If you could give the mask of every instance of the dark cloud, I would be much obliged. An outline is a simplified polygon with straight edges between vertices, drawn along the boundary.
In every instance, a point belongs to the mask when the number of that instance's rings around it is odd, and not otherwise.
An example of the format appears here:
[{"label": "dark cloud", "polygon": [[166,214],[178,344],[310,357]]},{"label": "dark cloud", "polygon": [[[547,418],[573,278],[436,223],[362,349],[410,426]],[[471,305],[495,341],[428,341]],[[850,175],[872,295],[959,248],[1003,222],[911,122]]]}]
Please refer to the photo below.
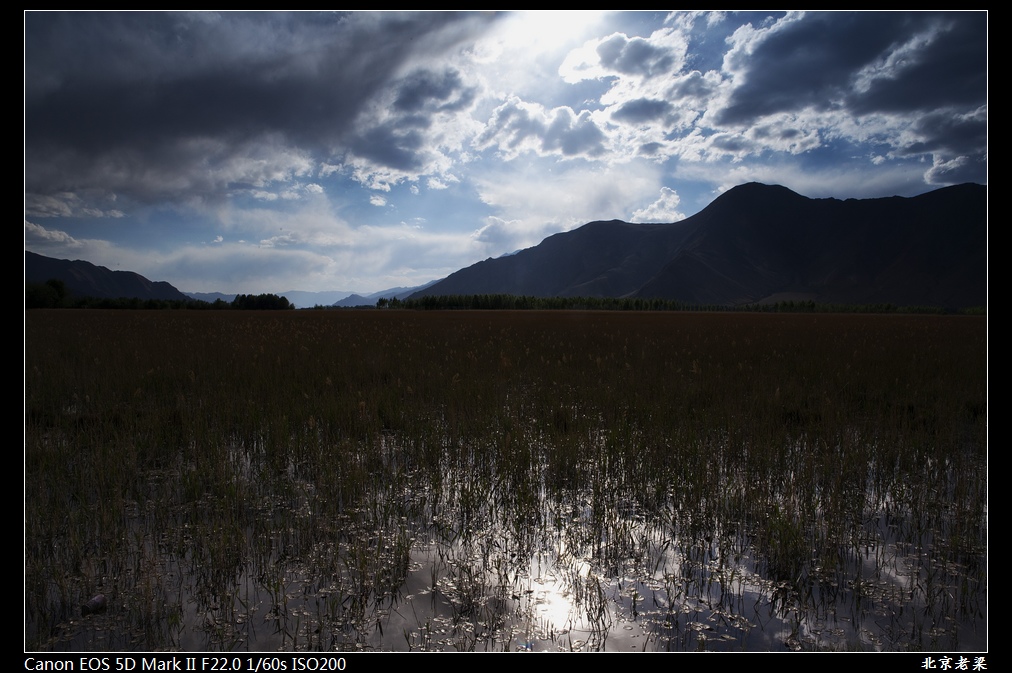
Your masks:
[{"label": "dark cloud", "polygon": [[603,133],[591,119],[589,113],[585,111],[576,116],[567,108],[562,108],[556,111],[556,116],[544,134],[543,145],[546,150],[560,150],[564,156],[575,156],[579,155],[596,156],[603,154],[605,137]]},{"label": "dark cloud", "polygon": [[639,154],[646,156],[655,156],[662,148],[661,144],[657,142],[649,142],[641,145],[639,149]]},{"label": "dark cloud", "polygon": [[[354,122],[364,108],[411,60],[439,54],[483,30],[492,14],[445,13],[153,13],[28,12],[25,18],[25,135],[27,191],[41,193],[111,185],[126,189],[116,174],[142,166],[168,188],[177,182],[190,185],[193,171],[208,169],[207,162],[234,163],[236,153],[247,153],[266,138],[325,156],[362,141],[354,137]],[[450,73],[402,92],[405,109],[428,100],[445,105],[462,104],[468,95]],[[199,153],[185,150],[196,144],[203,145]],[[398,137],[395,149],[404,149],[405,141]]]},{"label": "dark cloud", "polygon": [[712,139],[711,144],[713,147],[729,153],[736,153],[749,151],[754,148],[754,144],[742,136],[727,134],[715,134]]},{"label": "dark cloud", "polygon": [[[351,151],[357,156],[366,159],[372,163],[402,171],[413,171],[422,167],[420,152],[424,145],[424,137],[417,125],[413,129],[410,123],[405,124],[402,119],[400,123],[391,123],[375,127],[356,137],[350,147]],[[415,122],[422,122],[417,117]]]},{"label": "dark cloud", "polygon": [[965,182],[987,183],[987,121],[984,113],[962,116],[955,116],[946,112],[940,112],[920,117],[912,129],[923,139],[900,149],[898,154],[915,155],[929,153],[935,157],[935,166],[925,174],[925,178],[929,184],[951,184]]},{"label": "dark cloud", "polygon": [[921,116],[913,126],[913,131],[924,139],[907,146],[904,151],[909,154],[917,154],[929,152],[939,152],[949,155],[967,155],[982,151],[987,145],[987,121],[983,116],[957,117],[945,111]]},{"label": "dark cloud", "polygon": [[671,71],[676,62],[670,51],[652,45],[646,39],[639,37],[629,38],[622,34],[615,34],[600,43],[597,48],[598,55],[603,66],[625,74],[645,76],[653,76]]},{"label": "dark cloud", "polygon": [[[737,55],[732,67],[739,70],[740,85],[732,92],[726,107],[713,115],[717,124],[751,128],[753,138],[761,139],[762,118],[778,113],[831,112],[857,119],[871,115],[888,115],[913,133],[892,139],[897,155],[932,154],[934,167],[925,177],[932,182],[945,182],[957,175],[986,183],[987,17],[985,12],[879,12],[863,13],[837,12],[808,15],[771,30],[745,56]],[[779,140],[792,141],[780,131]]]},{"label": "dark cloud", "polygon": [[[919,13],[874,12],[868,13],[835,12],[810,15],[771,31],[748,55],[741,82],[716,118],[721,124],[746,125],[768,114],[806,110],[848,109],[855,114],[902,110],[929,110],[943,103],[982,101],[986,95],[986,17],[981,13]],[[865,92],[852,93],[864,68],[880,68]],[[911,45],[891,64],[889,57],[919,36],[924,43]]]},{"label": "dark cloud", "polygon": [[750,135],[754,139],[764,141],[788,141],[796,139],[802,134],[798,129],[787,127],[762,125],[753,128]]},{"label": "dark cloud", "polygon": [[394,109],[404,112],[415,112],[423,110],[446,112],[465,109],[474,102],[477,91],[476,87],[465,86],[459,73],[454,70],[447,70],[441,73],[421,70],[414,73],[400,83],[398,92],[393,104]]},{"label": "dark cloud", "polygon": [[612,118],[618,121],[630,123],[640,123],[661,118],[671,111],[671,104],[665,101],[644,98],[630,101],[622,105],[617,111],[612,114]]},{"label": "dark cloud", "polygon": [[686,99],[705,100],[713,94],[716,88],[715,83],[707,79],[698,71],[693,71],[677,79],[676,83],[672,86],[669,93],[672,98],[679,99]]},{"label": "dark cloud", "polygon": [[935,19],[928,28],[929,42],[923,46],[904,55],[897,64],[872,81],[866,90],[853,93],[847,100],[848,109],[857,115],[875,112],[921,112],[942,108],[973,109],[985,103],[987,90],[987,19],[983,12],[949,14]]}]

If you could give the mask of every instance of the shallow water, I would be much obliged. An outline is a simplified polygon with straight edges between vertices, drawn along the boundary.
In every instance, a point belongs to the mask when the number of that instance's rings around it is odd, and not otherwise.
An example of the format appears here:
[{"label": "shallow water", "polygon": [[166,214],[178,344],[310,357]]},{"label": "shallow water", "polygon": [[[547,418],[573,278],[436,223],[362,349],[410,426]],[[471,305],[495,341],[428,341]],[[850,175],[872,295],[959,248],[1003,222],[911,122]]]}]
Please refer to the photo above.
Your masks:
[{"label": "shallow water", "polygon": [[[110,607],[103,613],[81,617],[77,605],[68,605],[38,649],[81,650],[291,651],[295,650],[466,651],[675,651],[896,650],[979,651],[987,649],[986,555],[981,548],[953,556],[943,529],[917,531],[919,515],[876,493],[867,493],[859,527],[841,537],[832,557],[791,559],[790,574],[762,554],[749,525],[714,521],[679,510],[679,500],[670,493],[647,509],[617,481],[602,478],[592,485],[556,490],[535,479],[537,504],[521,506],[503,482],[470,474],[445,475],[439,486],[423,471],[369,494],[368,505],[328,521],[316,520],[320,497],[313,483],[290,473],[288,488],[260,504],[261,522],[224,546],[233,558],[208,557],[201,549],[200,537],[216,533],[182,527],[155,540],[144,523],[152,514],[129,502],[123,514],[133,520],[136,538],[123,544],[122,557],[95,570]],[[29,636],[38,627],[29,611],[25,621]],[[391,461],[404,458],[386,446]]]}]

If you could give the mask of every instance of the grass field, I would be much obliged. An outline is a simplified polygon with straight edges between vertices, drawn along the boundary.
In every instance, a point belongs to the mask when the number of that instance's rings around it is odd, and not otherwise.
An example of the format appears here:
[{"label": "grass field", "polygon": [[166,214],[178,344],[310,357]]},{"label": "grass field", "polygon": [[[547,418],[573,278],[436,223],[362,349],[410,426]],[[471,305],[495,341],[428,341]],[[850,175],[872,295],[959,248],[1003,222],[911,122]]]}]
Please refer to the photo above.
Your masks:
[{"label": "grass field", "polygon": [[[983,317],[509,311],[340,311],[250,312],[35,310],[25,317],[25,648],[32,650],[517,650],[984,650],[987,646],[987,322]],[[82,617],[81,605],[100,592],[108,597],[108,610]]]}]

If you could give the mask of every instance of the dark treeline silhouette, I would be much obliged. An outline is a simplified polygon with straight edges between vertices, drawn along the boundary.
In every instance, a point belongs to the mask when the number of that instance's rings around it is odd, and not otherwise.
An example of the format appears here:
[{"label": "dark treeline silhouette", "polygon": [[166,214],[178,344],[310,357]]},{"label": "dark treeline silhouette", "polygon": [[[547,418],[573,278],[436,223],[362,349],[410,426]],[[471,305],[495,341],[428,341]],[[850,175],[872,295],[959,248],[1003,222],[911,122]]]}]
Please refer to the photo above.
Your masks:
[{"label": "dark treeline silhouette", "polygon": [[51,279],[43,283],[26,283],[25,292],[25,308],[54,308],[66,305],[69,295],[64,282],[57,279]]},{"label": "dark treeline silhouette", "polygon": [[[784,301],[773,303],[739,305],[735,306],[690,304],[681,301],[664,299],[591,297],[541,297],[504,294],[476,294],[472,295],[451,295],[429,296],[401,300],[383,298],[377,301],[377,308],[398,308],[418,310],[614,310],[637,311],[728,311],[782,313],[903,313],[944,314],[953,312],[940,307],[924,306],[912,306],[904,307],[891,304],[829,304],[810,301]],[[961,313],[985,314],[983,306],[966,309]]]},{"label": "dark treeline silhouette", "polygon": [[[811,301],[784,301],[773,303],[741,305],[736,306],[691,304],[675,300],[662,299],[594,297],[541,297],[505,294],[475,294],[427,296],[413,299],[380,298],[375,306],[380,309],[439,310],[573,310],[765,312],[770,313],[893,313],[950,314],[956,312],[941,307],[931,306],[898,306],[891,304],[830,304]],[[291,310],[295,308],[286,297],[270,294],[250,295],[240,294],[230,303],[221,299],[211,302],[196,299],[182,300],[82,297],[72,295],[61,280],[51,279],[43,283],[25,283],[25,308],[96,308],[101,309],[190,310]],[[986,315],[986,307],[970,307],[957,312],[965,314]],[[316,305],[315,309],[330,308]]]},{"label": "dark treeline silhouette", "polygon": [[228,309],[251,310],[288,310],[294,308],[287,298],[272,294],[250,295],[239,295],[230,303],[221,299],[211,302],[195,299],[184,300],[164,299],[145,299],[134,297],[109,298],[105,297],[76,296],[68,291],[64,282],[58,279],[50,279],[43,283],[25,283],[25,309],[50,308],[134,309],[155,310],[177,310],[181,309],[202,310],[223,310]]},{"label": "dark treeline silhouette", "polygon": [[244,310],[287,310],[295,308],[287,298],[272,294],[249,295],[241,294],[236,296],[231,305],[232,308]]}]

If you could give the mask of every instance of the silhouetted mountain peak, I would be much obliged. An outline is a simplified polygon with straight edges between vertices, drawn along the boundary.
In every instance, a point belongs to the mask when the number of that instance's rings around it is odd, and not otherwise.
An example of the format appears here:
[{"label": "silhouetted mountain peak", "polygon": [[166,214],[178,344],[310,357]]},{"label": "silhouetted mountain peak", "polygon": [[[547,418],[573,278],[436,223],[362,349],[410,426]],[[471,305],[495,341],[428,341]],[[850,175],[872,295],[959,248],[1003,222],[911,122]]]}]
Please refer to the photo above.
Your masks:
[{"label": "silhouetted mountain peak", "polygon": [[618,220],[594,221],[576,229],[548,237],[538,246],[462,269],[417,295],[502,293],[541,296],[575,296],[664,298],[692,303],[730,305],[758,302],[777,295],[802,294],[827,303],[890,303],[960,307],[986,304],[986,266],[987,190],[983,185],[956,185],[911,198],[853,199],[810,199],[782,186],[752,182],[729,189],[696,215],[672,224],[632,224]]}]

